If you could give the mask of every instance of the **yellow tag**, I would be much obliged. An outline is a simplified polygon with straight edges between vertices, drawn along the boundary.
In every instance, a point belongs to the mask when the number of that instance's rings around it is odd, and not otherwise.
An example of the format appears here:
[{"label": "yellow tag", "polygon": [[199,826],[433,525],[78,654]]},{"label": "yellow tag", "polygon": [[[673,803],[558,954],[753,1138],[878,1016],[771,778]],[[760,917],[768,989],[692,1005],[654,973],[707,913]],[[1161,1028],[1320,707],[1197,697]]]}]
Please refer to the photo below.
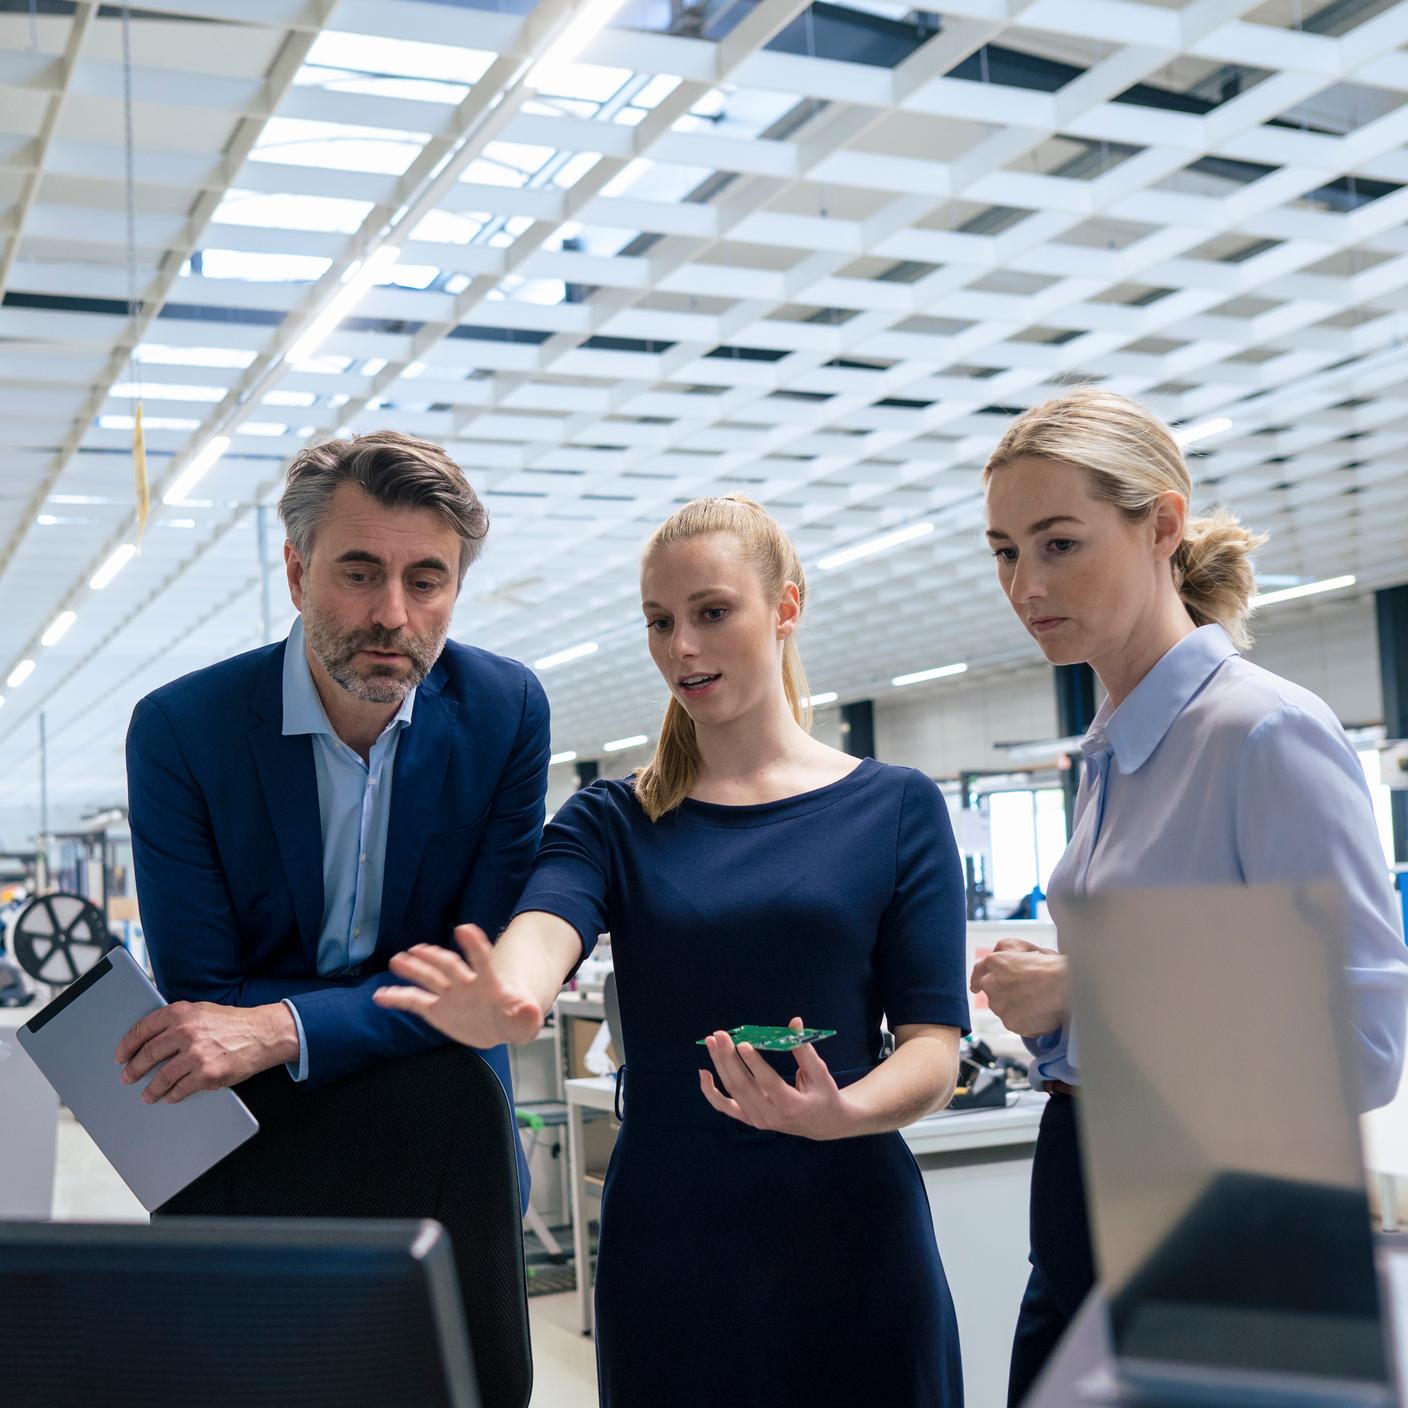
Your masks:
[{"label": "yellow tag", "polygon": [[143,408],[140,398],[136,404],[132,441],[138,535],[144,532],[150,508],[150,498],[143,424]]}]

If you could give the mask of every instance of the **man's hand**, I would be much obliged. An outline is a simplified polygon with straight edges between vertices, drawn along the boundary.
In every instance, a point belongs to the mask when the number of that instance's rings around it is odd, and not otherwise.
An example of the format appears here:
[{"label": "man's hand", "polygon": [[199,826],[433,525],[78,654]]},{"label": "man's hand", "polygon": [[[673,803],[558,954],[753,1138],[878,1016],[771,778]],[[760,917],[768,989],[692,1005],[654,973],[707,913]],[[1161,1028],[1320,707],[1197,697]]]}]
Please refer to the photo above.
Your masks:
[{"label": "man's hand", "polygon": [[546,1014],[531,992],[516,981],[502,977],[495,966],[494,949],[482,929],[472,924],[458,926],[453,932],[464,958],[438,945],[418,944],[391,957],[389,967],[406,985],[389,984],[376,989],[372,999],[380,1006],[416,1014],[441,1032],[466,1045],[485,1049],[504,1043],[521,1043],[531,1040],[541,1028]]},{"label": "man's hand", "polygon": [[1023,1037],[1034,1038],[1053,1032],[1062,1026],[1068,1018],[1068,968],[1066,957],[1019,939],[1002,939],[993,953],[979,960],[972,973],[970,988],[973,993],[986,993],[990,1008],[1008,1029]]},{"label": "man's hand", "polygon": [[142,1096],[143,1103],[178,1103],[190,1094],[233,1086],[261,1071],[299,1058],[297,1027],[290,1011],[281,1003],[251,1008],[179,1001],[146,1016],[129,1031],[117,1048],[116,1060],[124,1066],[123,1083],[135,1083],[160,1064]]}]

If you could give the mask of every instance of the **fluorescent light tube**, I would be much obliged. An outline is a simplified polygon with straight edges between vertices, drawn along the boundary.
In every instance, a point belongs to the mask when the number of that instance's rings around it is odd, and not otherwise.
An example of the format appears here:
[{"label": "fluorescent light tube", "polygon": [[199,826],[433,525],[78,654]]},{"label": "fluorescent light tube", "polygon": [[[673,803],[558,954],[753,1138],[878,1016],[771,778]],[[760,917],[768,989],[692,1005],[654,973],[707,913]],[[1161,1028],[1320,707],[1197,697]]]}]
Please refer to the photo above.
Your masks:
[{"label": "fluorescent light tube", "polygon": [[136,545],[129,543],[124,543],[114,550],[90,580],[89,587],[93,590],[101,590],[107,587],[123,568],[137,553]]},{"label": "fluorescent light tube", "polygon": [[41,637],[41,644],[46,648],[54,645],[64,636],[76,620],[76,613],[70,609],[58,615]]},{"label": "fluorescent light tube", "polygon": [[648,739],[648,735],[636,735],[608,742],[603,745],[603,752],[615,752],[639,746],[646,743]]},{"label": "fluorescent light tube", "polygon": [[1231,428],[1233,424],[1232,419],[1221,417],[1190,427],[1175,429],[1172,433],[1175,440],[1180,446],[1185,447],[1201,440],[1223,432]]},{"label": "fluorescent light tube", "polygon": [[544,56],[529,72],[524,80],[528,87],[538,88],[552,85],[562,77],[561,70],[577,61],[581,53],[600,33],[623,4],[625,0],[588,0],[555,39]]},{"label": "fluorescent light tube", "polygon": [[1346,575],[1255,595],[1248,604],[1254,609],[1277,603],[1347,588],[1356,584],[1356,576]]},{"label": "fluorescent light tube", "polygon": [[892,532],[860,544],[823,556],[818,562],[819,569],[828,570],[892,548],[928,535],[934,531],[935,525],[931,522],[921,522]]},{"label": "fluorescent light tube", "polygon": [[35,669],[35,661],[31,659],[24,659],[17,664],[7,678],[6,683],[9,688],[18,688],[28,679]]},{"label": "fluorescent light tube", "polygon": [[350,266],[340,286],[327,303],[311,320],[286,353],[285,360],[290,363],[301,363],[307,361],[378,280],[386,275],[399,259],[401,250],[397,246],[383,245],[364,260]]},{"label": "fluorescent light tube", "polygon": [[552,754],[549,759],[549,766],[575,761],[579,755],[574,751],[569,750]]},{"label": "fluorescent light tube", "polygon": [[920,682],[953,676],[966,672],[968,668],[967,663],[958,663],[894,677],[891,682],[893,686],[900,687]]},{"label": "fluorescent light tube", "polygon": [[596,653],[600,647],[597,643],[589,642],[559,651],[540,658],[534,662],[534,670],[544,671],[565,663]]},{"label": "fluorescent light tube", "polygon": [[188,494],[219,460],[230,447],[231,439],[226,435],[217,435],[205,444],[194,456],[163,495],[163,502],[168,505],[184,504]]},{"label": "fluorescent light tube", "polygon": [[803,701],[804,705],[815,709],[834,702],[839,697],[836,691],[816,693]]},{"label": "fluorescent light tube", "polygon": [[1006,749],[1008,761],[1016,765],[1035,762],[1048,762],[1063,755],[1080,752],[1083,737],[1078,734],[1060,738],[994,745]]}]

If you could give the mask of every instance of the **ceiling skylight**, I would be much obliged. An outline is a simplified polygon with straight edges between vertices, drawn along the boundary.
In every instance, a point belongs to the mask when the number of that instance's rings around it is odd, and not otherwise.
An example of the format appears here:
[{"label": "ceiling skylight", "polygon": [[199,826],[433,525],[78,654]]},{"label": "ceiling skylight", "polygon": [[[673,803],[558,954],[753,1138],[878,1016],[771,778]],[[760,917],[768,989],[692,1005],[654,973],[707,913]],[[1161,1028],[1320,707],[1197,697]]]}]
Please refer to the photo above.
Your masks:
[{"label": "ceiling skylight", "polygon": [[307,166],[363,173],[402,175],[419,154],[430,134],[278,117],[269,119],[259,140],[249,157],[251,161]]},{"label": "ceiling skylight", "polygon": [[109,396],[118,399],[133,399],[190,401],[214,403],[222,400],[226,393],[224,388],[217,386],[206,386],[165,383],[145,382],[140,385],[136,383],[117,383],[110,389]]},{"label": "ceiling skylight", "polygon": [[225,224],[349,234],[357,231],[372,208],[372,202],[334,197],[282,194],[267,194],[232,188],[225,194],[212,218],[212,225]]},{"label": "ceiling skylight", "polygon": [[154,343],[141,343],[135,350],[136,360],[144,364],[244,369],[252,363],[256,354],[250,350],[228,347],[191,346],[187,347]]},{"label": "ceiling skylight", "polygon": [[304,255],[255,253],[224,249],[205,249],[201,256],[201,272],[205,278],[234,279],[265,282],[316,282],[332,264],[330,259]]},{"label": "ceiling skylight", "polygon": [[454,46],[326,30],[315,39],[306,60],[306,64],[356,70],[366,74],[420,78],[470,84],[480,81],[497,56],[490,52]]}]

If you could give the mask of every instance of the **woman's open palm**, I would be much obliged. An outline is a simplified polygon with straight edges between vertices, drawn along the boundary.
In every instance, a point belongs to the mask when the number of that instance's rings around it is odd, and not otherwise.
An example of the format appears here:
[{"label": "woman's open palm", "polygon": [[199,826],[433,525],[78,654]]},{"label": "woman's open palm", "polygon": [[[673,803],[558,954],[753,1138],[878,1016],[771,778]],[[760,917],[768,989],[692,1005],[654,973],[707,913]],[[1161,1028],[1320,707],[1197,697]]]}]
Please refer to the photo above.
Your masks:
[{"label": "woman's open palm", "polygon": [[378,1005],[418,1015],[438,1030],[464,1044],[481,1048],[530,1039],[542,1025],[544,1014],[534,997],[525,989],[503,981],[495,969],[492,946],[480,927],[470,924],[458,926],[453,935],[464,957],[438,945],[419,944],[392,957],[389,970],[403,981],[378,988],[373,997]]}]

